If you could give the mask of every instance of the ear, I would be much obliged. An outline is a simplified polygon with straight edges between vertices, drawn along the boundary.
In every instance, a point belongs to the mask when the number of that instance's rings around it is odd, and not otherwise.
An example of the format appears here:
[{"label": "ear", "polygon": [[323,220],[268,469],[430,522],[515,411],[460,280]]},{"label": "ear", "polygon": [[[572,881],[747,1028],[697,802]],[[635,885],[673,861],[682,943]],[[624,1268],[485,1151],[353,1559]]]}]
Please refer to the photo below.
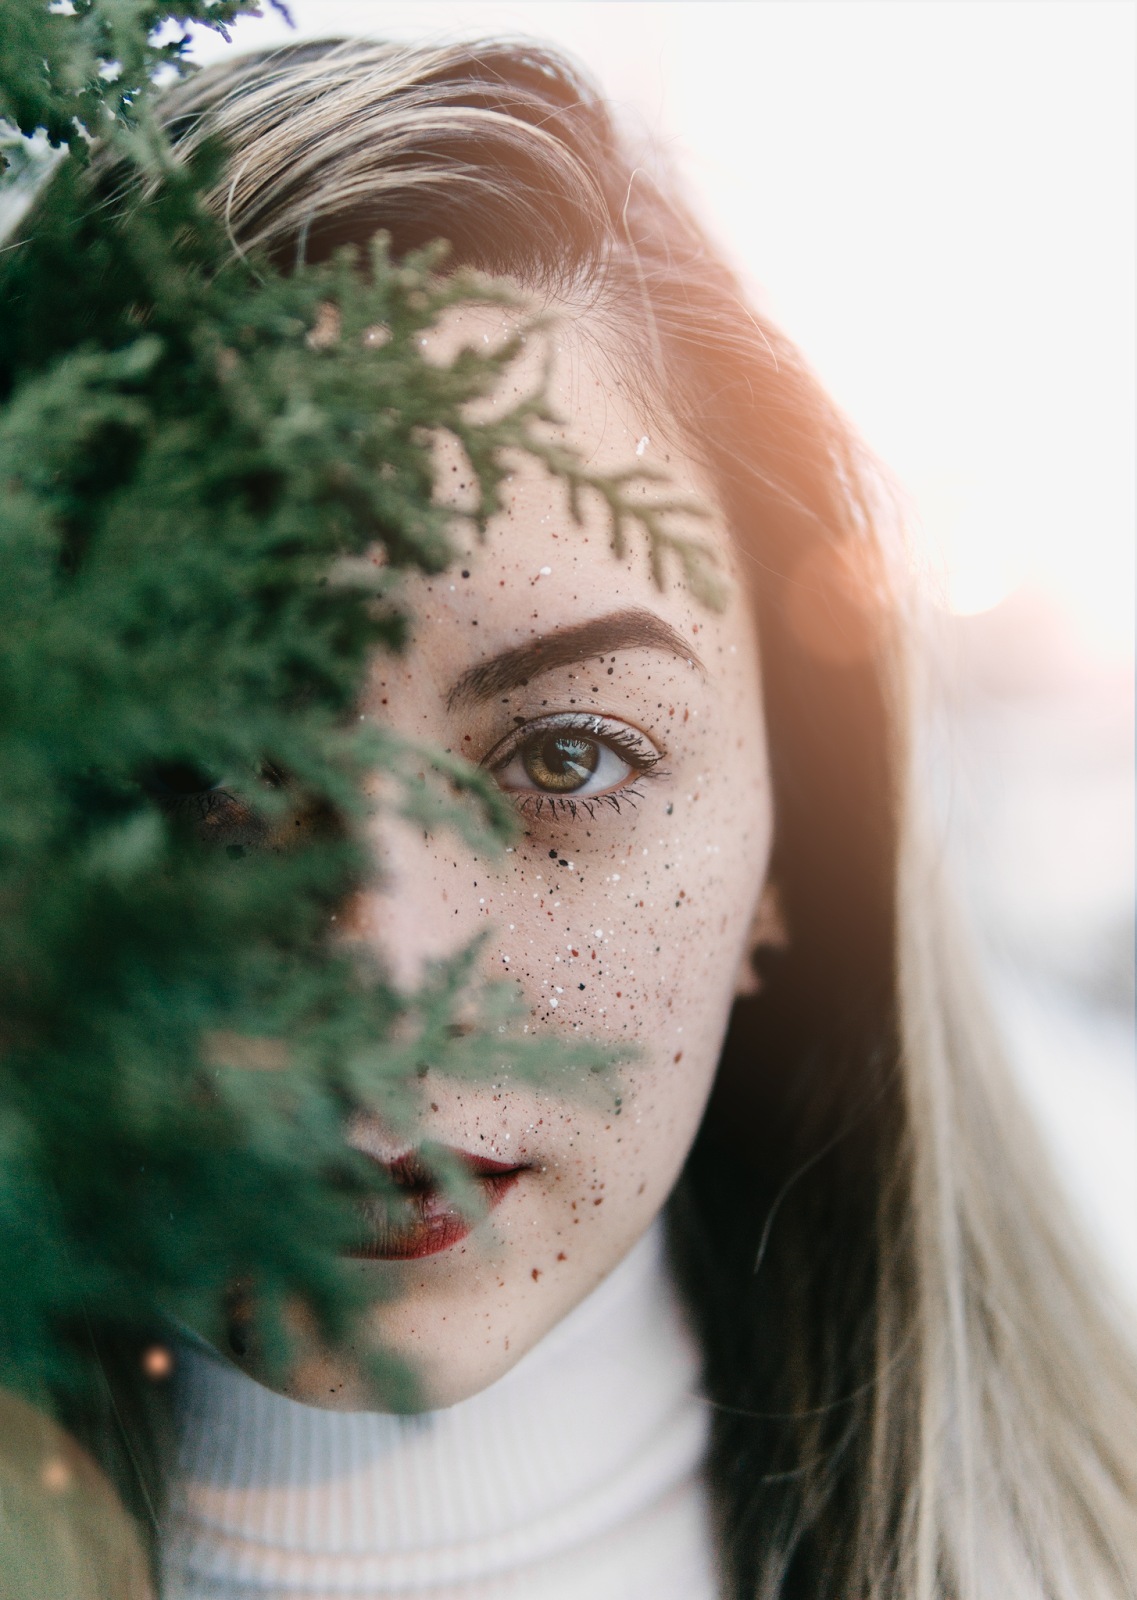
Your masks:
[{"label": "ear", "polygon": [[785,949],[790,944],[776,884],[767,882],[755,909],[745,949],[737,972],[734,992],[736,997],[755,995],[761,990],[761,980],[754,970],[753,957],[759,948]]}]

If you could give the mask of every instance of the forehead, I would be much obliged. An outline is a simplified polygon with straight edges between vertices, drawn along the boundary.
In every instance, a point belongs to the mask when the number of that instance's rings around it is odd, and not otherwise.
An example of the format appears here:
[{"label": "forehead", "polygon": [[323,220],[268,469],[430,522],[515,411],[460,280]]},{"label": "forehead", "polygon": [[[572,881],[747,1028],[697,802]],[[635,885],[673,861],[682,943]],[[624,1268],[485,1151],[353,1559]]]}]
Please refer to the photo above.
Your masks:
[{"label": "forehead", "polygon": [[[423,339],[428,360],[450,361],[463,346],[494,347],[516,332],[525,334],[525,349],[503,378],[492,404],[496,406],[539,391],[545,382],[553,410],[567,423],[569,439],[595,470],[615,471],[637,464],[659,473],[668,457],[667,477],[686,494],[714,498],[709,480],[687,455],[663,404],[646,400],[631,376],[635,366],[632,343],[608,319],[586,305],[554,297],[536,298],[504,279],[501,284],[516,302],[507,306],[474,303],[455,307]],[[538,319],[541,325],[529,332],[526,326]]]},{"label": "forehead", "polygon": [[[756,657],[747,605],[734,569],[735,548],[706,472],[686,454],[667,421],[652,414],[619,367],[602,325],[564,302],[513,307],[474,305],[457,307],[426,338],[428,358],[448,362],[463,346],[492,347],[511,336],[537,308],[545,315],[546,327],[528,336],[522,355],[503,375],[493,395],[478,404],[476,414],[490,415],[540,391],[544,383],[555,422],[537,424],[534,434],[550,447],[571,449],[588,473],[622,477],[625,500],[655,516],[668,535],[708,546],[725,581],[727,601],[722,613],[712,612],[689,593],[677,556],[664,557],[665,585],[653,581],[646,528],[633,516],[624,520],[625,557],[614,557],[612,515],[599,491],[586,488],[581,497],[582,521],[574,521],[564,484],[520,450],[511,460],[502,513],[492,519],[486,542],[459,536],[463,575],[452,570],[430,585],[435,604],[466,611],[472,592],[485,615],[464,617],[465,627],[482,630],[477,637],[465,635],[464,653],[487,642],[514,644],[627,607],[647,608],[691,644],[693,655],[739,654],[753,671]],[[454,439],[443,437],[438,446],[439,494],[457,507],[472,503],[469,466]],[[457,641],[434,639],[434,652],[450,656]]]}]

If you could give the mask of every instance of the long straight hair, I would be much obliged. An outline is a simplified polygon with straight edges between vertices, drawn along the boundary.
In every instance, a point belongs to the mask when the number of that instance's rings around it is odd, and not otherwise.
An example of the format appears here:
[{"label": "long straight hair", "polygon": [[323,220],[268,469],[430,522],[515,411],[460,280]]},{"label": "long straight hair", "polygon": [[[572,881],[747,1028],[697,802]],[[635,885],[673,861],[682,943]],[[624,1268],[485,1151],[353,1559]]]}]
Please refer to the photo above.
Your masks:
[{"label": "long straight hair", "polygon": [[670,1210],[674,1260],[701,1336],[714,1428],[709,1468],[727,1589],[738,1600],[1084,1600],[1131,1595],[1137,1582],[1137,1375],[1122,1323],[1065,1213],[1042,1150],[1017,1103],[922,830],[908,754],[914,659],[878,473],[793,346],[753,310],[657,164],[632,161],[599,95],[575,67],[548,49],[503,43],[417,48],[331,40],[241,58],[207,69],[165,95],[161,114],[183,150],[218,131],[235,154],[214,198],[237,250],[261,249],[286,266],[388,230],[397,253],[443,236],[453,261],[571,298],[614,355],[618,378],[712,475],[757,612],[777,826],[772,871],[788,938],[758,954],[759,993],[737,1003],[710,1107]]}]

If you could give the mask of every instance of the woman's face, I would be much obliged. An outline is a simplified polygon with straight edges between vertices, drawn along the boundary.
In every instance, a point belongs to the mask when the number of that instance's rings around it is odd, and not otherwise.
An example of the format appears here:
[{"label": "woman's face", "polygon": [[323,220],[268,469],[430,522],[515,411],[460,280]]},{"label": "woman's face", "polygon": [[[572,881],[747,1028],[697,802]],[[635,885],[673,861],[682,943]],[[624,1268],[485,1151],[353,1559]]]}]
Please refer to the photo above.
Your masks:
[{"label": "woman's face", "polygon": [[[632,531],[630,558],[616,562],[598,506],[582,528],[572,521],[562,486],[528,458],[519,461],[487,540],[439,578],[416,577],[405,590],[415,629],[407,652],[377,659],[362,713],[488,767],[516,805],[522,830],[509,851],[476,855],[452,833],[430,834],[384,817],[376,825],[377,884],[353,904],[345,937],[372,946],[400,985],[412,988],[432,964],[483,934],[485,972],[516,984],[525,1005],[518,1028],[638,1051],[605,1092],[583,1100],[558,1085],[475,1087],[429,1074],[411,1137],[396,1138],[376,1117],[357,1116],[349,1138],[411,1186],[419,1184],[412,1144],[427,1141],[459,1152],[490,1208],[471,1230],[440,1195],[418,1193],[420,1224],[350,1264],[376,1286],[371,1336],[411,1366],[425,1407],[448,1406],[498,1379],[615,1267],[663,1206],[693,1141],[713,1076],[769,855],[772,809],[754,630],[740,585],[718,615],[690,598],[676,570],[663,593],[653,586],[640,531]],[[682,495],[715,507],[699,471],[652,436],[653,431],[588,345],[564,326],[551,391],[567,437],[593,469],[618,469],[636,461],[667,472],[670,482],[642,489],[646,501]],[[287,1392],[309,1404],[371,1410],[347,1355],[313,1355],[294,1375]],[[504,333],[501,308],[463,309],[431,341],[439,356]],[[729,572],[731,551],[720,514],[686,526],[716,547]],[[459,453],[442,448],[438,468],[458,503],[467,478]],[[500,404],[535,384],[536,362],[509,374]]]}]

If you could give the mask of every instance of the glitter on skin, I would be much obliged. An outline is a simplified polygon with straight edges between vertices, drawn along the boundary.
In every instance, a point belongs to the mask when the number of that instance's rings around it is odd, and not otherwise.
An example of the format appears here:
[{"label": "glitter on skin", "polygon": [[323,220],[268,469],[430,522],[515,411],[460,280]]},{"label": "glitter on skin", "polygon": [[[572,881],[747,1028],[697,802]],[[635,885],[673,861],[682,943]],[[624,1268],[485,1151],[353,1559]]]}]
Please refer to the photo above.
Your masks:
[{"label": "glitter on skin", "polygon": [[[383,819],[374,844],[384,882],[352,903],[343,938],[365,941],[385,957],[396,981],[410,988],[429,964],[485,933],[485,971],[516,982],[528,1006],[521,1029],[639,1045],[641,1060],[620,1070],[619,1105],[575,1105],[555,1088],[470,1087],[432,1075],[412,1137],[532,1165],[463,1243],[418,1261],[352,1261],[383,1293],[373,1312],[373,1338],[411,1363],[430,1407],[453,1404],[494,1382],[613,1269],[656,1216],[683,1165],[709,1090],[769,855],[772,812],[756,648],[748,607],[737,592],[719,616],[696,605],[675,574],[662,594],[652,585],[644,542],[632,537],[629,558],[615,562],[599,507],[579,529],[569,515],[562,488],[533,463],[519,461],[487,540],[462,549],[463,583],[416,576],[405,588],[416,629],[407,653],[377,659],[363,714],[479,762],[527,721],[563,714],[601,716],[661,753],[657,766],[594,803],[517,794],[525,832],[508,852],[476,860],[456,838]],[[697,469],[661,442],[665,429],[635,410],[578,329],[565,339],[554,368],[551,399],[593,468],[623,468],[643,442],[645,463],[671,472],[671,484],[641,486],[645,499],[676,495],[711,501]],[[566,661],[476,703],[450,690],[494,657],[604,616],[644,610],[693,647],[688,660],[650,643]],[[362,1387],[349,1359],[323,1352],[304,1366],[289,1392],[311,1404],[367,1410],[383,1403]],[[500,307],[458,310],[430,341],[440,355],[504,332]],[[459,506],[470,491],[457,446],[440,445],[438,476]],[[507,398],[534,385],[543,353],[536,349],[502,386]],[[721,516],[690,524],[730,558]],[[383,1129],[361,1118],[351,1138],[364,1149]]]}]

